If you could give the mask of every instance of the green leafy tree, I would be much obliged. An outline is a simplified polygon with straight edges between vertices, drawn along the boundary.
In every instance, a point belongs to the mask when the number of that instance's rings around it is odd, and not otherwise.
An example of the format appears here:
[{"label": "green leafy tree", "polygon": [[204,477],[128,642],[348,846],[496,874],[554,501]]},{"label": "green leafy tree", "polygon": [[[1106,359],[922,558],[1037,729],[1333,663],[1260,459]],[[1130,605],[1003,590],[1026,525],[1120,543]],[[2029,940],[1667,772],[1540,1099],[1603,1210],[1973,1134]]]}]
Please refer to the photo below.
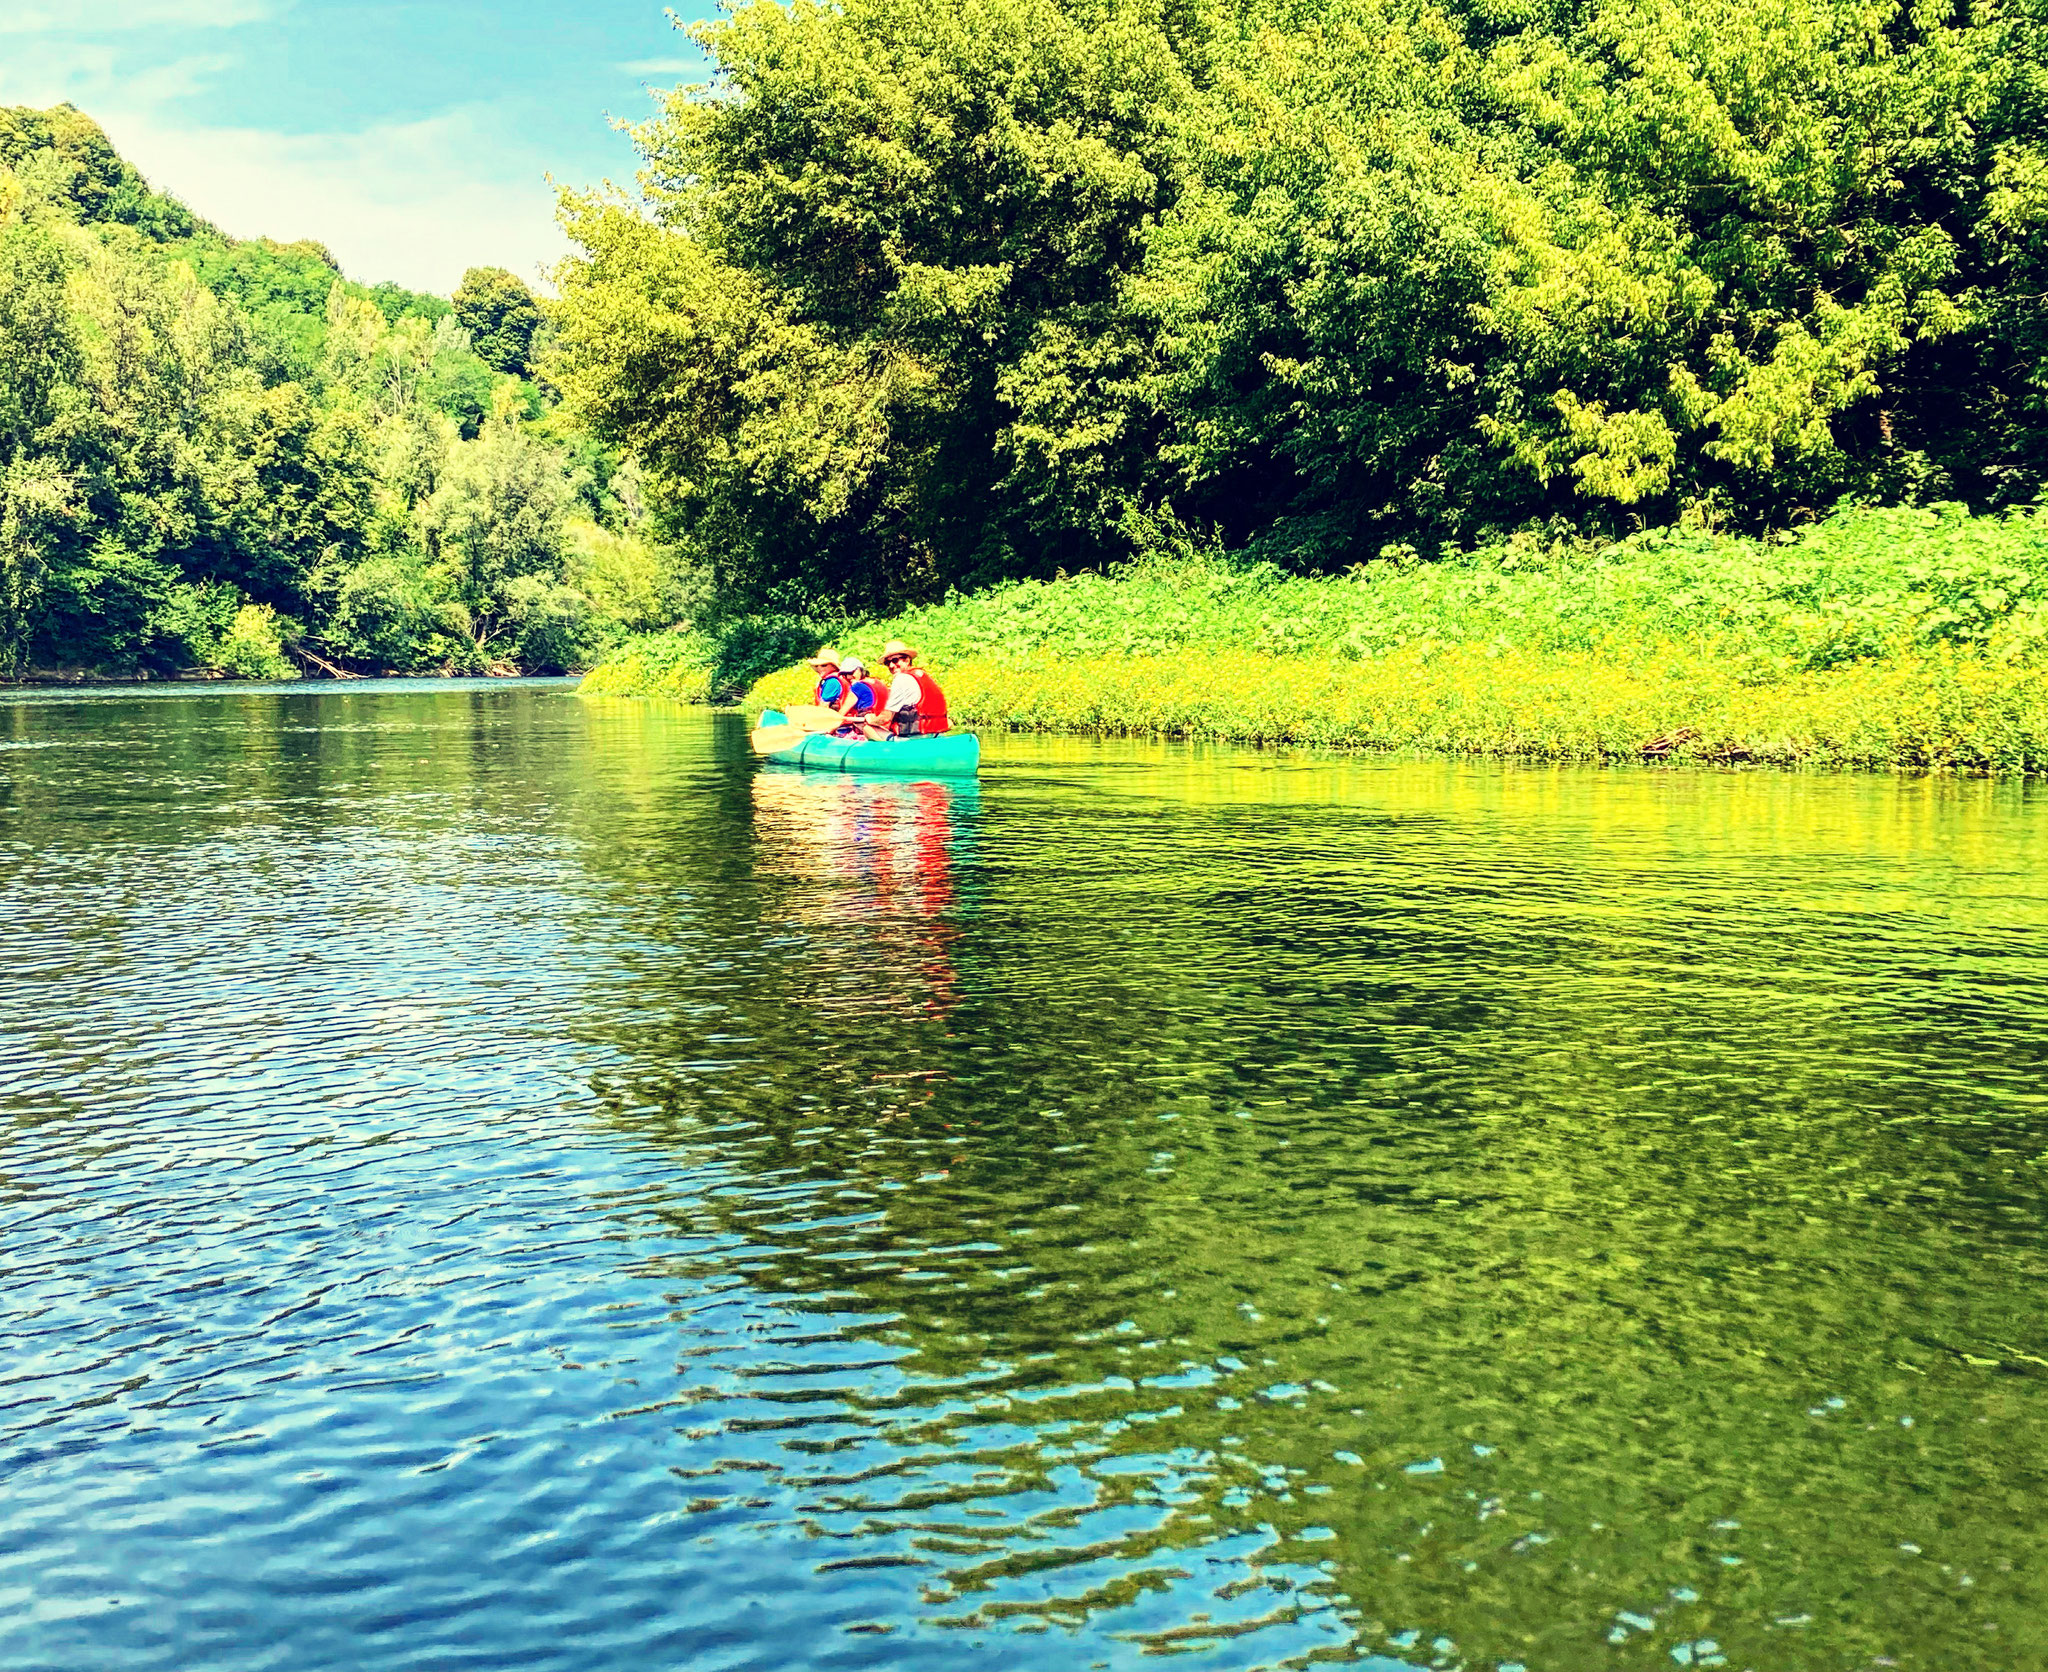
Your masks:
[{"label": "green leafy tree", "polygon": [[[570,646],[649,621],[657,548],[631,541],[588,570],[603,602],[563,579],[563,510],[573,495],[570,460],[537,386],[497,376],[477,354],[451,303],[390,285],[368,288],[346,280],[323,245],[230,240],[151,191],[83,115],[64,107],[48,112],[0,110],[0,674],[33,665],[150,673],[201,664],[246,677],[278,677],[290,642],[379,666],[415,669],[493,661],[563,665]],[[461,436],[482,437],[481,453],[463,454]],[[497,478],[482,460],[515,459]]]},{"label": "green leafy tree", "polygon": [[436,322],[425,386],[425,400],[455,424],[464,439],[474,439],[490,411],[495,378],[491,370],[475,352],[468,333],[451,315]]},{"label": "green leafy tree", "polygon": [[586,253],[564,267],[557,375],[595,429],[645,457],[689,538],[715,554],[723,590],[765,601],[875,603],[1104,555],[1114,522],[1146,473],[1151,432],[1129,385],[1146,352],[1121,298],[1121,279],[1140,262],[1147,228],[1177,200],[1184,147],[1172,118],[1191,93],[1186,61],[1200,23],[1174,7],[1135,0],[1078,8],[1041,0],[857,0],[846,6],[749,4],[694,33],[720,64],[715,87],[679,90],[638,134],[650,213],[606,196],[570,195],[566,218]]},{"label": "green leafy tree", "polygon": [[754,2],[694,32],[717,66],[712,83],[676,91],[635,135],[646,159],[640,199],[568,193],[564,216],[582,252],[564,266],[553,375],[600,435],[643,456],[671,532],[714,564],[721,596],[762,608],[861,609],[1146,549],[1159,529],[1192,522],[1294,567],[1346,566],[1397,542],[1433,549],[1532,524],[1607,533],[1657,521],[1785,527],[1849,498],[2025,503],[2048,476],[2042,233],[2048,225],[2048,54],[2039,6],[1969,12],[1888,1],[1620,0],[1515,8],[1436,0],[1149,7],[1132,0],[854,0],[835,6]]},{"label": "green leafy tree", "polygon": [[541,322],[540,309],[530,290],[516,275],[497,267],[472,267],[465,274],[453,298],[453,317],[470,335],[474,348],[485,364],[500,372],[522,375],[528,370],[530,349]]},{"label": "green leafy tree", "polygon": [[290,383],[252,393],[237,409],[226,465],[213,484],[213,499],[219,510],[220,539],[209,570],[217,577],[233,582],[255,601],[288,611],[298,607],[326,570],[355,561],[366,548],[378,478],[370,426],[360,414],[345,407],[323,409],[302,386]]},{"label": "green leafy tree", "polygon": [[39,227],[0,224],[0,672],[13,673],[24,661],[39,612],[45,578],[60,536],[77,522],[78,482],[54,451],[79,418],[81,357],[66,298],[69,265],[58,242]]},{"label": "green leafy tree", "polygon": [[46,196],[83,221],[108,219],[110,208],[133,202],[142,183],[95,122],[66,102],[47,110],[0,107],[0,164],[16,170],[34,166]]},{"label": "green leafy tree", "polygon": [[433,572],[417,549],[404,546],[366,559],[341,576],[326,626],[325,642],[334,652],[377,668],[411,673],[425,671],[466,648],[455,636],[461,625],[460,613],[451,608],[444,579]]},{"label": "green leafy tree", "polygon": [[454,449],[423,519],[436,567],[466,628],[470,666],[481,668],[512,652],[520,625],[564,576],[570,496],[558,461],[548,448],[520,431],[510,420],[509,393],[478,439]]}]

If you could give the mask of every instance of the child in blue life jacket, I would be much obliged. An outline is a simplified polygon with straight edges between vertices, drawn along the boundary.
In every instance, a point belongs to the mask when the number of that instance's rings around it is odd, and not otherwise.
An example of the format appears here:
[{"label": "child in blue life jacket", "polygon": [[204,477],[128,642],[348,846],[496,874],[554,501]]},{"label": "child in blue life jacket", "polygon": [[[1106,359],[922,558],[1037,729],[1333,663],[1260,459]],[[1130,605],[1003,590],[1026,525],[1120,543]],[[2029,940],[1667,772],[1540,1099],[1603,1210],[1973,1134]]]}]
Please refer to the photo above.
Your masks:
[{"label": "child in blue life jacket", "polygon": [[866,734],[866,726],[883,712],[888,693],[888,683],[869,674],[863,662],[856,656],[839,664],[837,676],[843,683],[843,690],[838,700],[827,705],[846,718],[847,723],[836,729],[834,736],[861,736]]}]

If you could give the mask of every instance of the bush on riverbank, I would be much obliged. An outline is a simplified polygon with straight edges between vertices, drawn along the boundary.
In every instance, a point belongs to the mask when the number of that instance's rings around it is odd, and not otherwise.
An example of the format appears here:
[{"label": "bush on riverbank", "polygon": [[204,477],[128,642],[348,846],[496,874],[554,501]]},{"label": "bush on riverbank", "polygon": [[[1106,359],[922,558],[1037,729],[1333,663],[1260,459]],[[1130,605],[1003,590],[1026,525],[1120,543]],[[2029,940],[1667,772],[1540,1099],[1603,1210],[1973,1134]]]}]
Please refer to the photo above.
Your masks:
[{"label": "bush on riverbank", "polygon": [[[1987,519],[1936,509],[1845,512],[1784,543],[1659,531],[1606,547],[1511,542],[1446,563],[1387,560],[1336,578],[1300,578],[1199,554],[1047,583],[1024,582],[840,632],[841,645],[873,659],[885,637],[910,639],[940,675],[963,723],[1574,758],[1661,757],[2019,772],[2048,768],[2048,515]],[[687,694],[615,661],[593,675],[593,689]],[[794,667],[759,681],[746,697],[750,707],[806,695],[809,675]]]},{"label": "bush on riverbank", "polygon": [[619,646],[585,676],[579,688],[583,694],[663,697],[685,702],[706,703],[723,694],[715,686],[717,646],[704,635],[690,630],[638,635]]},{"label": "bush on riverbank", "polygon": [[[1409,748],[1555,759],[1653,758],[2025,772],[2048,769],[2048,677],[1947,649],[1802,673],[1761,685],[1746,684],[1731,665],[1666,644],[1637,655],[1413,645],[1359,663],[1335,656],[1233,656],[1222,660],[1147,657],[1023,668],[978,657],[942,668],[953,714],[963,724],[1379,748]],[[810,687],[801,669],[764,679],[749,696],[750,707],[799,699]]]}]

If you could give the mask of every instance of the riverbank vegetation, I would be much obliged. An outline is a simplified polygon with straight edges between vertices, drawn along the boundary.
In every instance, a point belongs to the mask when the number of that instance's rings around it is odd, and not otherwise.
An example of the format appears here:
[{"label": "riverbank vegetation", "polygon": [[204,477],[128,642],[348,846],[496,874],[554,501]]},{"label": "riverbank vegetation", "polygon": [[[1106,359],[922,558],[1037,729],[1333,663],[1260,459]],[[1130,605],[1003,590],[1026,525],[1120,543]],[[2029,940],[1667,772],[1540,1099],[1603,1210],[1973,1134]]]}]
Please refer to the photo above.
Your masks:
[{"label": "riverbank vegetation", "polygon": [[1295,574],[1482,549],[1519,532],[1609,540],[1656,525],[1759,534],[1812,522],[1842,503],[1962,503],[1982,512],[2037,500],[2048,460],[2048,31],[2037,4],[1965,10],[1860,0],[1589,0],[1507,7],[1476,0],[1350,0],[1254,7],[1231,0],[757,0],[694,30],[718,72],[641,126],[642,198],[570,193],[556,376],[597,430],[643,457],[676,537],[696,553],[722,609],[776,615],[880,614],[1007,581],[1110,566],[1153,550],[1162,523],[1212,532],[1225,549]]},{"label": "riverbank vegetation", "polygon": [[1579,754],[1652,753],[2013,767],[2039,764],[2040,492],[2048,459],[2048,22],[2037,5],[1968,11],[1839,0],[1487,4],[1480,0],[1352,0],[1255,8],[1230,0],[757,0],[693,31],[717,69],[639,128],[642,195],[570,194],[554,374],[594,431],[643,458],[664,529],[705,584],[690,630],[600,668],[592,687],[728,695],[824,635],[920,640],[971,720]]},{"label": "riverbank vegetation", "polygon": [[[839,642],[873,660],[886,638],[905,637],[942,673],[954,714],[965,723],[1579,758],[1635,757],[2023,771],[2048,769],[2048,515],[1973,518],[1951,507],[1847,512],[1789,538],[1766,540],[1656,530],[1610,544],[1509,540],[1454,559],[1380,561],[1339,576],[1301,577],[1215,551],[1162,555],[1100,574],[1015,582],[882,620],[848,623]],[[718,696],[718,645],[695,633],[646,638],[592,675],[590,689],[702,699]],[[743,696],[751,708],[807,695],[809,671],[792,667],[761,678]]]},{"label": "riverbank vegetation", "polygon": [[232,240],[144,182],[85,115],[64,106],[48,111],[0,109],[0,675],[163,675],[183,671],[266,679],[311,670],[430,672],[536,671],[583,666],[627,631],[672,620],[682,606],[647,522],[638,468],[567,422],[537,365],[547,348],[539,304],[515,275],[474,269],[451,300],[347,280],[321,246]]}]

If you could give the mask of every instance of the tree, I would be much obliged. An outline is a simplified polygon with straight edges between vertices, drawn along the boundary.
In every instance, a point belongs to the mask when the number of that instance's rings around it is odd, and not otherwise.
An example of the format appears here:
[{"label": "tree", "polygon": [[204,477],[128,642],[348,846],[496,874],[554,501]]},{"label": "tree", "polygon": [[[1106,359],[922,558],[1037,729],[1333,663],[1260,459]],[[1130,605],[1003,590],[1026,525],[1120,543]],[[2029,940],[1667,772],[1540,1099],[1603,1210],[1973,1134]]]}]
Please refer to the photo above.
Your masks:
[{"label": "tree", "polygon": [[[346,280],[322,244],[231,240],[150,191],[87,118],[65,107],[45,112],[0,109],[0,674],[29,664],[156,672],[199,663],[248,676],[279,671],[282,644],[304,635],[337,654],[410,669],[490,658],[563,666],[572,647],[652,608],[646,586],[613,583],[659,567],[654,547],[632,549],[630,563],[585,564],[605,602],[563,581],[563,512],[572,494],[569,460],[535,386],[492,373],[447,302],[386,284],[372,289]],[[493,313],[500,332],[531,347],[532,298],[505,274],[511,291]]]},{"label": "tree", "polygon": [[513,274],[499,267],[469,268],[453,297],[454,318],[469,333],[476,352],[493,370],[522,376],[527,372],[534,335],[541,322],[540,309],[528,287]]},{"label": "tree", "polygon": [[997,577],[1099,559],[1117,550],[1114,526],[1147,478],[1153,431],[1131,387],[1148,354],[1122,296],[1152,224],[1176,202],[1185,176],[1177,114],[1190,98],[1201,20],[1170,0],[850,0],[846,6],[751,4],[693,32],[720,64],[713,88],[677,90],[638,132],[650,213],[600,195],[569,196],[566,220],[586,253],[565,265],[558,357],[565,393],[598,432],[642,455],[687,530],[716,560],[723,591],[762,600],[875,607]]},{"label": "tree", "polygon": [[1647,521],[1781,527],[1845,498],[2027,502],[2048,482],[2048,395],[2039,299],[2048,221],[2048,44],[2038,3],[1960,12],[1883,0],[1607,0],[1511,7],[1457,0],[867,0],[750,2],[694,32],[718,71],[637,129],[643,198],[567,193],[564,218],[582,252],[562,267],[554,368],[569,399],[603,437],[642,455],[672,527],[715,562],[723,595],[760,604],[869,610],[1001,576],[1118,559],[1178,519],[1294,567],[1343,567],[1401,542],[1433,550],[1532,525],[1610,534]]},{"label": "tree", "polygon": [[465,614],[477,666],[501,656],[535,602],[561,583],[567,546],[568,488],[558,461],[549,449],[521,432],[511,420],[509,402],[505,400],[477,440],[453,449],[424,518],[436,564],[450,595]]},{"label": "tree", "polygon": [[0,106],[0,165],[18,169],[29,163],[40,163],[52,195],[83,220],[106,219],[117,200],[132,203],[141,179],[116,151],[100,126],[65,102],[46,110]]},{"label": "tree", "polygon": [[465,439],[475,438],[489,412],[495,379],[492,373],[475,352],[468,332],[450,315],[435,322],[425,399],[456,426]]}]

